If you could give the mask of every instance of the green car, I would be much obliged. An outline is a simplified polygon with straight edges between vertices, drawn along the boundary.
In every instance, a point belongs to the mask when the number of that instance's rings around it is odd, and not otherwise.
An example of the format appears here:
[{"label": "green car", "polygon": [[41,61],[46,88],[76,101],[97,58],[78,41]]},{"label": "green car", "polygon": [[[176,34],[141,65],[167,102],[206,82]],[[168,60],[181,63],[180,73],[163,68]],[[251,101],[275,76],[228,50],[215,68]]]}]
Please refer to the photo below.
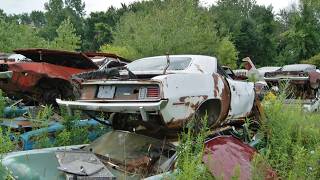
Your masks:
[{"label": "green car", "polygon": [[[176,153],[174,145],[164,140],[160,140],[142,135],[124,131],[115,131],[115,130],[105,134],[90,144],[88,145],[83,145],[51,148],[26,151],[15,152],[7,154],[2,160],[2,164],[10,173],[13,178],[21,180],[28,179],[51,180],[74,179],[141,179],[166,172],[171,169],[176,158]],[[6,175],[1,174],[0,178]]]}]

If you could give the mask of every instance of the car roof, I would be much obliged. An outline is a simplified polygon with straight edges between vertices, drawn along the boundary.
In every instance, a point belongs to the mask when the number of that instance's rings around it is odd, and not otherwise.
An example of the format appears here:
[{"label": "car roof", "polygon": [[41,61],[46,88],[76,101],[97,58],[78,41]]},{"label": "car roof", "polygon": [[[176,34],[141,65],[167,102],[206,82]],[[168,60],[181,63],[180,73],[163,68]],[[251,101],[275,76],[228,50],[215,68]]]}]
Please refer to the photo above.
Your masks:
[{"label": "car roof", "polygon": [[307,64],[290,64],[292,65],[287,65],[283,66],[281,70],[284,71],[303,71],[305,72],[316,71],[316,67],[315,65]]}]

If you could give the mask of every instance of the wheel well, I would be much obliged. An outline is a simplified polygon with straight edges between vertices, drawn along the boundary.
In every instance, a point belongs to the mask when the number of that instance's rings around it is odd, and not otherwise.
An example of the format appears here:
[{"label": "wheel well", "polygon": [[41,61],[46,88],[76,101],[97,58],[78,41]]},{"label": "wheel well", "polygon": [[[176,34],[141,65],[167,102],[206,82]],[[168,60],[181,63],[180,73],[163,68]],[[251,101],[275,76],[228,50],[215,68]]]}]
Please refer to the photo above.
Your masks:
[{"label": "wheel well", "polygon": [[221,115],[222,106],[221,105],[221,100],[217,99],[209,99],[202,103],[198,108],[196,112],[200,117],[204,117],[206,114],[209,118],[209,116],[212,116],[213,119],[211,121],[213,122],[208,122],[208,125],[211,126],[215,124],[219,119],[219,118]]},{"label": "wheel well", "polygon": [[49,78],[45,77],[47,78],[42,78],[38,81],[37,86],[40,87],[45,88],[54,86],[59,88],[63,87],[61,88],[68,87],[66,88],[72,87],[71,83],[68,81],[63,79],[53,78]]},{"label": "wheel well", "polygon": [[42,95],[49,90],[54,89],[56,89],[59,94],[61,94],[62,97],[60,97],[64,99],[71,98],[71,100],[74,96],[74,90],[72,84],[68,81],[63,79],[53,78],[47,78],[47,77],[39,80],[37,84],[37,88],[38,88]]}]

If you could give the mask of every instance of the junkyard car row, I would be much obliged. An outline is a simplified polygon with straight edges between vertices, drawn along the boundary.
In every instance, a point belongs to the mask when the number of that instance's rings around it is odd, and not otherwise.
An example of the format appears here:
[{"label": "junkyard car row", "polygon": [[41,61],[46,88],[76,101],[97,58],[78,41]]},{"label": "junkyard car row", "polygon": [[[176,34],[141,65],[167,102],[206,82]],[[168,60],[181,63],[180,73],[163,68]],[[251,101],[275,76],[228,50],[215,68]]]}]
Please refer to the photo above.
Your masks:
[{"label": "junkyard car row", "polygon": [[[257,91],[257,83],[245,81],[247,74],[240,75],[225,66],[220,66],[219,61],[214,57],[199,55],[171,55],[141,58],[130,63],[125,59],[113,54],[99,53],[79,53],[42,49],[24,49],[15,51],[27,58],[18,62],[4,61],[0,66],[0,88],[4,90],[9,97],[17,99],[22,98],[25,103],[32,101],[41,104],[51,104],[66,108],[71,115],[75,110],[81,110],[93,119],[77,125],[88,124],[92,125],[101,122],[112,127],[111,131],[103,135],[88,145],[61,147],[13,152],[8,154],[3,158],[2,163],[12,173],[12,177],[18,179],[92,179],[96,178],[109,179],[125,178],[132,179],[160,179],[167,175],[176,171],[175,166],[179,155],[176,149],[179,144],[178,135],[189,127],[191,120],[196,134],[202,126],[202,119],[207,118],[207,122],[212,134],[206,139],[203,161],[214,176],[229,179],[234,175],[234,170],[239,164],[241,170],[240,179],[251,179],[251,167],[250,163],[257,151],[252,147],[232,135],[241,131],[243,136],[247,134],[241,130],[246,119],[251,119],[255,127],[259,127],[261,109]],[[303,98],[310,101],[310,106],[304,105],[310,111],[318,108],[318,72],[313,66],[303,65],[294,65],[290,67],[283,67],[270,72],[263,72],[265,85],[275,89],[283,79],[291,79],[295,89],[289,98]],[[11,123],[4,121],[2,126],[19,130],[25,126],[17,125],[22,122],[30,129],[25,129],[20,137],[20,147],[24,150],[29,150],[33,148],[32,136],[42,132],[61,130],[63,126],[57,122],[48,128],[32,131],[31,125],[24,121],[15,121]],[[277,179],[276,173],[269,169],[266,173],[266,179]],[[299,94],[301,88],[308,89],[305,94]],[[254,66],[251,61],[249,70]]]}]

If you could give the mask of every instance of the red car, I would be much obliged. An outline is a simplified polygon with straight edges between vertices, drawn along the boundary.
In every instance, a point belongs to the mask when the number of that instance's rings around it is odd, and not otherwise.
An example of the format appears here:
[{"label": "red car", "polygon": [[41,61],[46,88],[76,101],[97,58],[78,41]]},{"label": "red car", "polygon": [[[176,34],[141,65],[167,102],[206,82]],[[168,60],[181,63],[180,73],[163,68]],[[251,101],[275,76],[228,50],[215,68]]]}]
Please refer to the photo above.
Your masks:
[{"label": "red car", "polygon": [[93,70],[96,70],[100,67],[93,61],[100,58],[99,64],[103,61],[103,66],[111,62],[119,62],[119,65],[123,65],[126,60],[125,59],[113,54],[101,53],[83,53],[44,49],[19,49],[14,51],[15,53],[20,54],[26,57],[27,60],[15,62],[6,62],[0,63],[0,87],[10,98],[21,98],[27,101],[33,101],[45,104],[55,104],[55,98],[73,99],[75,95],[71,79],[72,75]]}]

